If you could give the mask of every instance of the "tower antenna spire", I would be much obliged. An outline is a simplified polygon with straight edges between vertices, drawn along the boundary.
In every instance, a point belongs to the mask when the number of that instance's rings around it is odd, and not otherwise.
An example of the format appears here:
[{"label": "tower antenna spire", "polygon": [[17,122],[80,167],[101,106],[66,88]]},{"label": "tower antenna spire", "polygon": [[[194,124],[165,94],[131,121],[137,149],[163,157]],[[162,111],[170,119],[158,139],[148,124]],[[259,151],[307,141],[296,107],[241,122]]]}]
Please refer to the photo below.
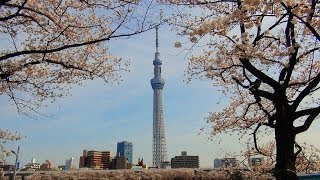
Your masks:
[{"label": "tower antenna spire", "polygon": [[158,51],[159,47],[158,38],[158,26],[156,26],[156,53],[160,52]]}]

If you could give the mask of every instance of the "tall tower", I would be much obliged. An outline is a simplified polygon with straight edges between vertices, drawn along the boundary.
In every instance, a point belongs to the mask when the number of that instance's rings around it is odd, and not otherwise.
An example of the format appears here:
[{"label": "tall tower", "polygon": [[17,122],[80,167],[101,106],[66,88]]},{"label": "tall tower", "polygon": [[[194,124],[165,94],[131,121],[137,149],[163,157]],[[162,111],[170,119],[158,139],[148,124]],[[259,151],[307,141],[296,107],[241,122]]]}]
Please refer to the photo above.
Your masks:
[{"label": "tall tower", "polygon": [[153,101],[153,156],[153,166],[157,166],[160,167],[162,162],[167,161],[167,155],[166,142],[164,124],[163,112],[162,95],[162,90],[164,86],[165,82],[165,81],[161,76],[161,68],[162,62],[159,58],[160,53],[158,51],[158,27],[156,27],[156,49],[155,58],[153,62],[154,68],[154,78],[151,79],[151,85],[154,92]]}]

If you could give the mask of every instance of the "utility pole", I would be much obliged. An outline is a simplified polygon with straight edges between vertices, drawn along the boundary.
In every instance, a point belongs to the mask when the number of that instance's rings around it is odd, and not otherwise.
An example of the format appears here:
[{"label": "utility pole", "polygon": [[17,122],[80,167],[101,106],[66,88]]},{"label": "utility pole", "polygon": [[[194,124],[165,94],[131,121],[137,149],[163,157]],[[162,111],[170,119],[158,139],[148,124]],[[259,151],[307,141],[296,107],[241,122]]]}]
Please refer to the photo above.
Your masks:
[{"label": "utility pole", "polygon": [[247,143],[248,158],[248,167],[251,173],[251,175],[250,179],[253,180],[254,179],[254,175],[252,170],[250,166],[251,166],[251,152],[249,143],[249,139]]},{"label": "utility pole", "polygon": [[247,145],[248,159],[248,166],[250,166],[250,162],[251,154],[249,145],[249,141],[248,140]]},{"label": "utility pole", "polygon": [[14,152],[12,149],[11,152],[16,156],[15,163],[15,164],[13,176],[13,180],[16,180],[16,176],[17,168],[18,158],[20,147],[19,145],[17,151],[18,152]]}]

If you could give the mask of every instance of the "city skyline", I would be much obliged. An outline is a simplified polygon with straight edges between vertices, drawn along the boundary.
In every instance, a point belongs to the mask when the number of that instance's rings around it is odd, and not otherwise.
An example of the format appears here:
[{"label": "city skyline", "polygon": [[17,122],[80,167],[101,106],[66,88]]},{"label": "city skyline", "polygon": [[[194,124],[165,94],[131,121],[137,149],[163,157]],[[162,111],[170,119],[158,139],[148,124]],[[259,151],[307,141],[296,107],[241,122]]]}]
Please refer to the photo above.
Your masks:
[{"label": "city skyline", "polygon": [[[134,147],[133,163],[137,163],[137,158],[143,158],[148,165],[152,165],[152,149],[152,93],[149,82],[152,77],[152,60],[154,52],[154,30],[132,38],[111,42],[111,52],[126,59],[130,59],[131,64],[129,68],[132,71],[122,73],[123,80],[120,84],[106,85],[100,80],[85,82],[86,87],[80,87],[74,86],[70,92],[71,95],[45,107],[40,111],[49,114],[48,118],[41,116],[37,119],[31,119],[24,116],[19,116],[12,102],[5,96],[0,97],[0,107],[2,128],[20,132],[25,137],[20,141],[8,143],[8,147],[14,150],[21,145],[21,164],[23,165],[30,161],[31,156],[37,158],[38,162],[43,162],[47,159],[52,160],[54,165],[63,164],[68,157],[79,157],[84,149],[109,150],[116,153],[116,143],[124,140],[133,142]],[[168,154],[170,158],[182,151],[199,155],[200,166],[213,166],[214,158],[224,156],[225,153],[239,152],[246,147],[244,138],[239,143],[238,136],[229,136],[221,135],[223,143],[219,137],[211,141],[206,139],[210,136],[204,133],[199,135],[201,127],[209,127],[204,118],[208,113],[221,110],[228,98],[223,96],[216,88],[212,86],[213,82],[207,81],[193,80],[188,85],[185,81],[189,78],[183,74],[188,64],[184,54],[178,55],[181,50],[173,47],[174,42],[179,38],[165,28],[160,28],[162,36],[160,49],[164,68],[163,76],[167,80],[163,96],[164,100]],[[319,137],[319,121],[311,126],[311,130],[298,136],[298,140],[304,139],[319,148],[320,145],[313,137]],[[76,164],[80,159],[75,159]],[[63,147],[58,149],[55,147]]]}]

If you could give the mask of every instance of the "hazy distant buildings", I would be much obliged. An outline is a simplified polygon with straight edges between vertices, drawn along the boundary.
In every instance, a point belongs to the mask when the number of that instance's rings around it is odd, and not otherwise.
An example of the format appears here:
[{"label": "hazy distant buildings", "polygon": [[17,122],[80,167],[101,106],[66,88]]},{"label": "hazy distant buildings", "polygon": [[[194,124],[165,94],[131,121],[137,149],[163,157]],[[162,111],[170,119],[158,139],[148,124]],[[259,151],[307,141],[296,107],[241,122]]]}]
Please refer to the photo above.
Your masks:
[{"label": "hazy distant buildings", "polygon": [[46,160],[40,167],[40,170],[45,171],[51,170],[53,166],[51,161],[50,160]]},{"label": "hazy distant buildings", "polygon": [[176,156],[173,158],[171,158],[171,168],[199,168],[199,156],[188,156],[186,151],[182,151],[181,154],[181,156]]},{"label": "hazy distant buildings", "polygon": [[57,167],[59,171],[64,171],[65,169],[65,165],[60,165]]},{"label": "hazy distant buildings", "polygon": [[33,157],[32,156],[31,163],[36,163],[36,159]]},{"label": "hazy distant buildings", "polygon": [[132,164],[133,147],[132,142],[122,141],[123,142],[118,142],[117,145],[117,156],[123,156],[127,159],[130,164]]},{"label": "hazy distant buildings", "polygon": [[83,156],[80,157],[79,166],[79,168],[83,168],[85,167],[89,168],[104,169],[109,169],[109,167],[111,160],[111,152],[109,151],[96,151],[90,150],[92,151],[83,150]]},{"label": "hazy distant buildings", "polygon": [[41,163],[37,163],[35,158],[32,158],[31,162],[30,162],[24,166],[26,167],[24,168],[28,169],[39,170],[41,165],[39,164]]},{"label": "hazy distant buildings", "polygon": [[64,170],[68,171],[72,169],[72,165],[73,161],[74,158],[72,156],[71,158],[66,160],[65,163],[65,169]]},{"label": "hazy distant buildings", "polygon": [[214,168],[221,168],[222,167],[222,163],[221,159],[215,158],[214,161]]},{"label": "hazy distant buildings", "polygon": [[248,163],[249,166],[255,166],[260,165],[264,162],[264,158],[260,157],[251,157],[253,158],[249,158]]},{"label": "hazy distant buildings", "polygon": [[214,168],[222,168],[237,167],[238,165],[236,158],[224,158],[220,159],[216,158],[215,160],[214,158]]},{"label": "hazy distant buildings", "polygon": [[110,165],[110,169],[128,169],[128,161],[126,157],[124,156],[116,155],[112,160]]},{"label": "hazy distant buildings", "polygon": [[168,169],[172,166],[171,165],[170,161],[163,161],[162,163],[161,161],[160,168],[164,169]]}]

